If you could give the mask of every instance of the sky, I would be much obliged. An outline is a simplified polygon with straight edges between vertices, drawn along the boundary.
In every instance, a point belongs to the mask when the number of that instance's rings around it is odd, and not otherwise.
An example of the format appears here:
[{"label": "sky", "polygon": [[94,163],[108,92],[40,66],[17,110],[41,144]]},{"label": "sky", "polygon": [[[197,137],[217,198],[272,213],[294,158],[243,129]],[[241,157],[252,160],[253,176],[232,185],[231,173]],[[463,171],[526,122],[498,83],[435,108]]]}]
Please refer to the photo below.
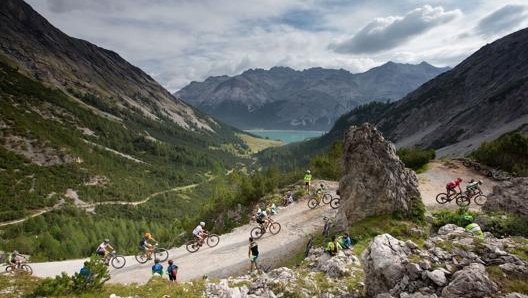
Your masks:
[{"label": "sky", "polygon": [[524,0],[441,0],[435,1],[407,0],[24,0],[52,24],[70,36],[86,40],[99,46],[116,52],[132,64],[139,67],[171,92],[177,91],[192,81],[202,81],[211,76],[227,75],[232,76],[254,68],[268,69],[275,66],[286,66],[298,70],[316,67],[348,70],[353,73],[360,73],[389,61],[416,64],[424,61],[439,67],[456,65],[486,44],[515,31],[528,27],[528,3]]}]

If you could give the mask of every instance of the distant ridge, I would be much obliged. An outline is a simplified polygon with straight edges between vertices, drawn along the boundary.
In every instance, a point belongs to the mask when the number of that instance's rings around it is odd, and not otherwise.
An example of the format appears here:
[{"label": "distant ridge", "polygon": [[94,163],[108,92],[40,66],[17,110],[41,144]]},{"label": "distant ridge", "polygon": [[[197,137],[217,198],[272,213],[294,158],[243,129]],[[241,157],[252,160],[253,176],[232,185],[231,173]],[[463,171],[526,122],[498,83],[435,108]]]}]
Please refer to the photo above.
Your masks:
[{"label": "distant ridge", "polygon": [[237,76],[224,76],[210,77],[202,82],[192,82],[174,94],[190,104],[233,126],[243,129],[252,129],[257,128],[291,130],[329,130],[340,116],[357,106],[374,100],[383,101],[393,101],[399,99],[425,82],[443,72],[449,68],[437,68],[425,62],[415,65],[389,62],[364,73],[354,74],[342,69],[313,68],[297,71],[287,67],[274,67],[268,70],[258,69],[250,69]]}]

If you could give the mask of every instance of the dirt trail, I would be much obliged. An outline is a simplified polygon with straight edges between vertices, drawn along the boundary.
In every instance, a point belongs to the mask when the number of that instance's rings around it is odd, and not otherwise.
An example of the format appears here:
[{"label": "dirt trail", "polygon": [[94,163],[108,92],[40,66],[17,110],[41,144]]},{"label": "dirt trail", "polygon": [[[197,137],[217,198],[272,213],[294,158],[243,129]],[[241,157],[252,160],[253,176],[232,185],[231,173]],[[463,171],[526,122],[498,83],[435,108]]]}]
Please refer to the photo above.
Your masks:
[{"label": "dirt trail", "polygon": [[[221,235],[219,246],[212,248],[205,246],[193,254],[187,252],[183,246],[169,250],[170,257],[179,267],[178,277],[180,281],[187,281],[205,276],[216,278],[224,277],[247,271],[249,263],[247,256],[248,239],[250,230],[257,225],[253,223],[239,227],[227,234]],[[261,255],[259,260],[261,264],[272,265],[290,257],[293,250],[297,251],[299,246],[304,247],[307,241],[307,235],[311,233],[320,233],[323,225],[322,216],[334,216],[336,211],[325,205],[312,210],[307,207],[306,200],[300,200],[287,207],[281,209],[274,219],[281,224],[282,228],[279,234],[273,235],[266,233],[258,242]],[[418,175],[419,181],[419,188],[426,208],[431,211],[442,209],[456,209],[457,205],[453,201],[442,206],[435,201],[436,194],[445,190],[445,184],[457,177],[461,177],[464,181],[463,185],[472,178],[483,180],[482,188],[485,194],[489,193],[496,182],[487,178],[475,171],[467,168],[456,161],[433,161],[426,172]],[[110,282],[127,284],[134,283],[146,283],[151,276],[151,269],[152,263],[138,264],[133,256],[128,256],[126,266],[121,269],[114,269],[110,267],[111,278]],[[42,277],[53,277],[63,271],[71,275],[80,269],[84,259],[59,262],[33,263],[34,275]],[[328,186],[328,191],[334,195],[339,182],[324,181]],[[475,204],[471,204],[471,209],[477,208]],[[320,183],[314,180],[314,185]],[[162,265],[167,266],[166,262]]]},{"label": "dirt trail", "polygon": [[[187,281],[206,275],[210,277],[223,277],[247,271],[249,266],[247,255],[250,230],[258,225],[254,223],[235,228],[231,233],[221,235],[219,245],[213,248],[204,246],[197,252],[192,254],[186,251],[184,246],[170,249],[169,255],[179,267],[178,279],[182,281]],[[307,206],[306,200],[299,200],[289,206],[279,210],[279,214],[274,216],[274,220],[280,223],[282,227],[280,233],[272,235],[268,232],[258,241],[260,253],[260,264],[272,265],[289,258],[292,251],[298,251],[299,246],[304,247],[310,233],[320,233],[323,225],[323,216],[333,216],[336,211],[327,205],[320,206],[311,211]],[[126,256],[126,266],[120,269],[114,269],[110,267],[111,277],[110,283],[146,283],[151,276],[151,269],[152,263],[138,264],[133,256]],[[36,263],[31,264],[34,270],[34,275],[44,277],[53,277],[63,271],[71,275],[82,267],[83,259],[58,262]],[[334,195],[337,188],[337,182],[325,182],[328,186],[328,191]],[[314,185],[317,185],[318,181],[314,181]]]}]

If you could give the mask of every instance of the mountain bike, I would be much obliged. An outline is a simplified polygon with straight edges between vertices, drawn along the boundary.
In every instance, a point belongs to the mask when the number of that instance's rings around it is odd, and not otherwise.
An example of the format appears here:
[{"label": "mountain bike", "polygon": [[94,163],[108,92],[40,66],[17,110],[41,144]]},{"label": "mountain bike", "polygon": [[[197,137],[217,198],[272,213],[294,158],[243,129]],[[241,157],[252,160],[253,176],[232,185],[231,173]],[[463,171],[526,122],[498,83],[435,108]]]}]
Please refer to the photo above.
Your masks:
[{"label": "mountain bike", "polygon": [[252,239],[257,239],[261,238],[264,233],[266,233],[266,230],[269,229],[270,233],[274,235],[280,232],[281,228],[281,226],[278,222],[274,222],[271,217],[267,217],[267,218],[264,223],[260,223],[258,227],[253,228],[250,232],[250,236],[254,238]]},{"label": "mountain bike", "polygon": [[446,193],[440,193],[436,196],[436,200],[439,204],[443,204],[453,201],[451,200],[455,200],[457,205],[461,207],[464,207],[469,205],[470,204],[470,200],[468,196],[464,193],[458,192],[457,193],[453,193],[449,195]]},{"label": "mountain bike", "polygon": [[511,179],[511,175],[507,172],[499,169],[498,168],[496,169],[492,169],[487,171],[486,175],[500,181],[504,180],[508,180]]},{"label": "mountain bike", "polygon": [[[328,191],[327,193],[326,188],[324,184],[320,184],[319,188],[312,192],[311,198],[309,199],[307,203],[309,208],[313,209],[322,203],[326,204],[330,204],[332,201],[332,196]],[[339,202],[337,202],[337,207],[331,207],[335,209],[339,206]]]},{"label": "mountain bike", "polygon": [[104,260],[104,262],[106,265],[111,264],[115,269],[119,269],[124,267],[126,263],[126,261],[125,257],[121,255],[117,255],[116,251],[114,250],[108,254]]},{"label": "mountain bike", "polygon": [[481,169],[481,168],[480,164],[474,161],[468,159],[464,159],[462,162],[463,165],[470,168],[474,168],[476,171],[480,171]]},{"label": "mountain bike", "polygon": [[5,272],[10,273],[22,273],[30,275],[33,273],[33,269],[25,262],[27,261],[23,261],[18,264],[19,265],[10,263],[5,267]]},{"label": "mountain bike", "polygon": [[[154,259],[159,259],[161,263],[162,262],[166,261],[168,259],[169,255],[168,250],[164,248],[160,248],[158,247],[158,243],[156,243],[152,251],[152,255],[150,256],[154,256]],[[147,252],[143,249],[140,249],[136,255],[135,254],[135,259],[141,264],[142,264],[146,263],[149,259],[147,256]]]},{"label": "mountain bike", "polygon": [[204,242],[200,244],[198,239],[194,239],[187,242],[185,246],[186,246],[186,250],[190,252],[191,253],[198,251],[201,246],[205,243],[211,248],[217,246],[219,243],[219,236],[215,234],[206,234],[204,241],[203,239]]},{"label": "mountain bike", "polygon": [[482,191],[478,186],[475,190],[471,191],[466,191],[465,194],[471,202],[472,199],[478,206],[484,205],[487,200],[487,196],[482,193]]},{"label": "mountain bike", "polygon": [[328,237],[329,236],[330,228],[335,224],[334,220],[333,220],[328,217],[324,216],[323,218],[324,224],[322,234],[324,237]]},{"label": "mountain bike", "polygon": [[310,251],[313,245],[313,235],[310,234],[310,237],[305,249],[305,258],[308,257]]}]

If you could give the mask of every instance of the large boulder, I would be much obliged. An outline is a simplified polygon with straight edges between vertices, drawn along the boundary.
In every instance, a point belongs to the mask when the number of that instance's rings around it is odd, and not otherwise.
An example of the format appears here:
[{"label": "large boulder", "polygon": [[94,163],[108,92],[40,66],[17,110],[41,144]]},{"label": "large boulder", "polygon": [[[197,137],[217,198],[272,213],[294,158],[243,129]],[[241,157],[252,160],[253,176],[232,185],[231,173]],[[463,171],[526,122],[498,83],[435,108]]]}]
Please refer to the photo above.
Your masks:
[{"label": "large boulder", "polygon": [[361,257],[365,274],[365,284],[368,296],[371,297],[387,292],[399,284],[406,272],[405,266],[408,262],[408,255],[412,253],[410,249],[404,242],[400,241],[388,234],[384,234],[376,236],[366,249],[362,252]]},{"label": "large boulder", "polygon": [[488,197],[483,209],[487,211],[503,211],[523,217],[528,217],[528,177],[521,177],[519,178],[514,178],[510,180],[502,182],[493,187],[492,193]]},{"label": "large boulder", "polygon": [[340,226],[345,227],[352,223],[371,216],[390,214],[397,212],[408,214],[416,204],[422,204],[418,187],[418,181],[414,172],[404,166],[403,162],[398,158],[394,145],[383,138],[382,134],[371,124],[366,123],[359,127],[351,126],[346,134],[344,142],[344,175],[340,181],[339,188],[341,199],[341,205],[337,215],[337,219]]},{"label": "large boulder", "polygon": [[498,290],[497,285],[492,281],[490,279],[483,265],[478,263],[473,263],[454,273],[452,281],[442,290],[442,297],[447,298],[460,298],[495,297]]}]

